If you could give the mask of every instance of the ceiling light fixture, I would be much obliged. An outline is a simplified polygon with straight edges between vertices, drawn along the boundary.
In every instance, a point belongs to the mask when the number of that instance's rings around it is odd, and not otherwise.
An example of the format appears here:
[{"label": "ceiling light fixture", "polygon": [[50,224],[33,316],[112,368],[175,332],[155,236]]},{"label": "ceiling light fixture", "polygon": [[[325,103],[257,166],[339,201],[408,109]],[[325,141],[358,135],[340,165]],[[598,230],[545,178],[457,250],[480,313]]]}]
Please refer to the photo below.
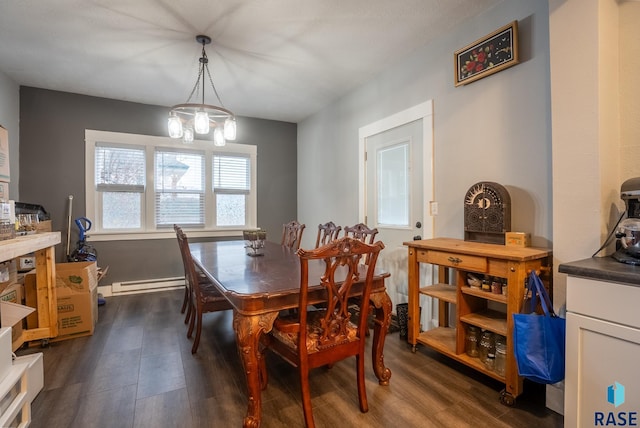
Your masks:
[{"label": "ceiling light fixture", "polygon": [[[168,119],[168,130],[170,138],[182,138],[185,143],[193,142],[194,134],[209,134],[213,127],[213,141],[216,146],[224,146],[227,140],[236,140],[236,121],[234,113],[224,107],[213,82],[208,66],[208,59],[204,46],[211,43],[211,38],[204,35],[198,35],[195,40],[202,45],[202,55],[199,61],[199,70],[196,82],[186,102],[172,107]],[[205,71],[217,100],[220,106],[205,104]],[[202,104],[190,103],[194,94],[198,93],[201,86]]]}]

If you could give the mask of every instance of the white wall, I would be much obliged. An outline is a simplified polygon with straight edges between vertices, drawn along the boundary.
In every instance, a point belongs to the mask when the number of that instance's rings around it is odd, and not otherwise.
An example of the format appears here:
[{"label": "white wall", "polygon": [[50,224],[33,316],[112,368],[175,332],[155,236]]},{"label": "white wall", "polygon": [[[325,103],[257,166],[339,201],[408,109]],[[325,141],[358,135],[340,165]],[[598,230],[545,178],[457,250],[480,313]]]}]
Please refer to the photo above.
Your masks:
[{"label": "white wall", "polygon": [[[624,208],[620,195],[620,185],[628,178],[640,176],[640,104],[638,100],[640,92],[637,76],[640,32],[636,23],[640,16],[640,2],[618,2],[614,0],[552,0],[550,5],[551,85],[552,92],[554,227],[553,241],[554,265],[590,257],[605,240]],[[555,274],[554,279],[555,306],[565,302],[566,275]],[[610,254],[613,249],[611,244],[600,256]],[[576,34],[580,34],[580,43],[576,43]]]},{"label": "white wall", "polygon": [[7,129],[9,140],[10,170],[11,180],[9,187],[9,194],[10,198],[16,200],[19,196],[18,191],[19,155],[19,85],[12,80],[0,71],[0,125]]},{"label": "white wall", "polygon": [[[551,246],[551,144],[548,39],[548,4],[546,0],[515,0],[502,3],[492,10],[464,23],[390,68],[384,73],[348,94],[326,109],[300,123],[298,127],[298,219],[314,231],[305,235],[303,245],[312,245],[317,224],[332,220],[338,224],[352,224],[358,222],[358,128],[430,99],[434,100],[435,197],[439,204],[439,214],[434,221],[436,236],[463,238],[463,201],[466,191],[478,181],[494,181],[504,185],[509,191],[512,199],[512,229],[531,233],[534,246]],[[521,64],[457,89],[453,82],[453,53],[458,49],[514,20],[519,20]]]},{"label": "white wall", "polygon": [[619,18],[620,76],[620,120],[621,177],[622,181],[631,178],[640,176],[640,79],[638,79],[638,70],[640,70],[640,24],[640,1],[628,1],[619,4]]}]

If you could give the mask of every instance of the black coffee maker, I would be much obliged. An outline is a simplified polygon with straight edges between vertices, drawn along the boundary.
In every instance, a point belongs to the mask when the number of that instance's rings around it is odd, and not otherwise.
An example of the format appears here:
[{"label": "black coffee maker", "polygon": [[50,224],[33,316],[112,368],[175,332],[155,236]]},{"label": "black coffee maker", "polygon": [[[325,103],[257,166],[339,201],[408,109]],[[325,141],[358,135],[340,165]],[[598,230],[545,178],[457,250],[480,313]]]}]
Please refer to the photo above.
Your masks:
[{"label": "black coffee maker", "polygon": [[625,180],[621,187],[621,197],[624,201],[626,206],[626,219],[620,222],[616,235],[617,240],[616,247],[616,252],[611,256],[619,262],[635,265],[640,265],[640,177]]}]

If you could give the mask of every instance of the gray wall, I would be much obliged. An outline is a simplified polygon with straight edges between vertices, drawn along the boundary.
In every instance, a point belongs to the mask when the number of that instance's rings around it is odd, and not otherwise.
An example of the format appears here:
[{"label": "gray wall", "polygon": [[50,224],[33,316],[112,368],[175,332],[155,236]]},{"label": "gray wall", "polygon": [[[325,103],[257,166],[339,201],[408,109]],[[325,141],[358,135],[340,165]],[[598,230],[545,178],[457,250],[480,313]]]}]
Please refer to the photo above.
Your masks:
[{"label": "gray wall", "polygon": [[[51,215],[54,230],[62,231],[62,242],[66,242],[68,195],[74,195],[72,219],[85,215],[84,148],[84,134],[87,129],[159,136],[166,136],[166,124],[168,108],[27,87],[20,87],[20,201],[42,205]],[[296,124],[239,117],[237,143],[257,145],[258,162],[258,225],[266,230],[270,239],[279,241],[283,224],[296,217]],[[124,281],[174,277],[182,275],[182,266],[175,237],[170,239],[98,242],[90,243],[98,250],[98,266],[109,266],[108,276],[102,284]],[[62,261],[67,248],[61,244],[56,250],[57,261]],[[72,224],[72,249],[77,237],[77,227]]]},{"label": "gray wall", "polygon": [[[514,0],[500,3],[497,7],[460,25],[342,98],[333,105],[298,124],[298,213],[300,221],[313,225],[332,220],[339,224],[354,224],[358,219],[358,128],[431,99],[434,106],[434,165],[435,198],[439,203],[439,213],[435,220],[435,235],[456,238],[463,238],[463,199],[467,190],[478,181],[495,181],[507,187],[512,200],[512,230],[531,232],[534,246],[550,247],[552,232],[552,199],[548,0]],[[520,64],[465,86],[454,87],[453,54],[456,50],[514,20],[518,20],[520,37]],[[309,244],[312,237],[309,233],[303,240],[303,246]]]}]

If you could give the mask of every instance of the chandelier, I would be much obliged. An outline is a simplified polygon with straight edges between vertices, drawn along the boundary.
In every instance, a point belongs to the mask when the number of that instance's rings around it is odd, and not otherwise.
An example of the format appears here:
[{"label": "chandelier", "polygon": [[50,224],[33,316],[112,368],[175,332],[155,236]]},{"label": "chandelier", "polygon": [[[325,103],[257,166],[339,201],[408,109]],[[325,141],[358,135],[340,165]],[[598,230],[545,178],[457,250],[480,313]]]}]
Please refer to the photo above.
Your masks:
[{"label": "chandelier", "polygon": [[[172,107],[168,119],[168,130],[170,138],[182,138],[185,143],[191,143],[194,139],[194,133],[204,135],[209,133],[213,128],[213,141],[216,146],[224,146],[227,140],[236,140],[236,121],[234,113],[224,108],[211,77],[208,66],[208,59],[204,46],[211,43],[211,38],[204,35],[198,35],[195,40],[202,45],[202,55],[199,61],[199,72],[194,86],[186,102]],[[211,86],[220,106],[205,104],[205,71]],[[191,102],[192,98],[201,90],[201,104]]]}]

